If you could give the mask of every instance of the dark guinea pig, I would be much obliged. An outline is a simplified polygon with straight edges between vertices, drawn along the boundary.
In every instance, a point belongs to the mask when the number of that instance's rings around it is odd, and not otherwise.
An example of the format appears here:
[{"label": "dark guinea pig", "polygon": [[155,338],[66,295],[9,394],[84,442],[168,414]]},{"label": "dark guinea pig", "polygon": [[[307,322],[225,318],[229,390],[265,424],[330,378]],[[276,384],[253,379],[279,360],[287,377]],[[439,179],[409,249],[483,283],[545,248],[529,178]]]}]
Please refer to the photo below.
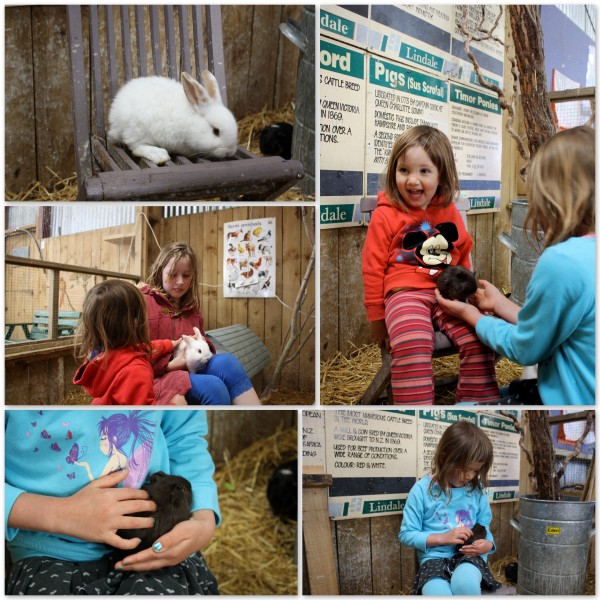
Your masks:
[{"label": "dark guinea pig", "polygon": [[127,555],[151,547],[156,540],[169,531],[177,524],[190,518],[192,498],[192,488],[188,480],[180,476],[174,475],[168,475],[160,471],[153,474],[150,478],[141,488],[146,491],[157,506],[156,512],[144,512],[136,513],[135,516],[152,516],[156,519],[153,527],[142,529],[125,529],[117,530],[117,535],[129,539],[137,537],[141,539],[141,543],[132,551],[126,551]]},{"label": "dark guinea pig", "polygon": [[476,292],[477,288],[477,282],[473,273],[464,267],[460,266],[452,266],[444,269],[437,278],[437,287],[444,298],[451,300],[455,300],[466,301],[467,298]]},{"label": "dark guinea pig", "polygon": [[473,544],[475,540],[485,539],[487,534],[487,530],[483,525],[479,524],[475,524],[474,526],[470,528],[473,534],[462,544],[457,545],[457,551],[464,546]]},{"label": "dark guinea pig", "polygon": [[270,478],[267,485],[267,497],[274,515],[293,520],[297,520],[298,473],[297,464],[297,459],[293,459],[278,466]]},{"label": "dark guinea pig", "polygon": [[262,154],[270,156],[280,156],[288,161],[291,157],[293,125],[283,122],[276,122],[264,128],[260,136],[259,146]]}]

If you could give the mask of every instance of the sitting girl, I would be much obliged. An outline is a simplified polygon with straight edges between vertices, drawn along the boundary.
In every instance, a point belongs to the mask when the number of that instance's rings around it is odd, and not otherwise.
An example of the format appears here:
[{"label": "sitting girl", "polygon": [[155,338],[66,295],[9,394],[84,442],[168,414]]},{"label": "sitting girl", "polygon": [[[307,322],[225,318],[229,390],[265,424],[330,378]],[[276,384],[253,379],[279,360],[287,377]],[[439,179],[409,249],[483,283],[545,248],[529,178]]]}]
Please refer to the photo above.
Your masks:
[{"label": "sitting girl", "polygon": [[[180,340],[163,339],[151,342],[148,333],[145,302],[139,290],[129,282],[114,279],[101,282],[88,291],[83,304],[81,321],[77,331],[76,344],[84,361],[74,376],[73,383],[80,385],[94,398],[91,404],[148,405],[157,403],[153,387],[153,373],[151,361],[163,356],[169,356]],[[175,392],[162,398],[162,404],[186,404],[183,394]]]},{"label": "sitting girl", "polygon": [[[198,268],[195,253],[187,243],[175,242],[164,247],[151,267],[147,283],[139,286],[146,299],[150,337],[153,341],[166,338],[180,338],[183,334],[194,335],[194,326],[205,336],[198,292]],[[158,399],[169,398],[176,394],[184,394],[187,404],[227,405],[260,405],[260,401],[244,369],[236,357],[230,354],[216,354],[214,346],[209,342],[213,355],[203,372],[194,374],[185,371],[186,366],[183,354],[172,360],[166,354],[154,361],[155,392]]]}]

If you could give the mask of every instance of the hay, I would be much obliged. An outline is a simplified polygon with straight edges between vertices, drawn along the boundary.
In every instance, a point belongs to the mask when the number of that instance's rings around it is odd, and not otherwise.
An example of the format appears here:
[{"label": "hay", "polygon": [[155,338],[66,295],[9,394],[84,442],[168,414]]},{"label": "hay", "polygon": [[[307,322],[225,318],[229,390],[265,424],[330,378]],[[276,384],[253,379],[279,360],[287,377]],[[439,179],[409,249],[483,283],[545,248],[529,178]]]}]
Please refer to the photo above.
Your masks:
[{"label": "hay", "polygon": [[[339,351],[332,359],[321,363],[320,398],[321,405],[356,405],[381,366],[381,352],[375,343],[358,348],[354,347],[347,357]],[[499,385],[503,386],[520,377],[523,368],[505,358],[501,358],[497,363],[496,370]],[[458,371],[458,354],[433,359],[435,377],[446,377],[456,375]],[[436,391],[435,404],[455,404],[455,390],[450,389]]]},{"label": "hay", "polygon": [[266,495],[266,488],[269,477],[280,463],[297,457],[297,429],[279,430],[268,438],[260,440],[217,467],[215,478],[219,492],[219,502],[222,514],[222,523],[217,529],[214,539],[203,553],[209,566],[217,578],[221,595],[296,595],[298,590],[297,574],[298,566],[295,562],[297,522],[285,521],[273,516]]},{"label": "hay", "polygon": [[[45,185],[38,181],[31,182],[26,189],[19,192],[12,192],[6,189],[6,199],[11,202],[16,201],[76,201],[78,192],[76,174],[64,179],[47,166],[46,169],[52,176],[49,182]],[[280,121],[294,123],[294,105],[290,103],[280,109],[264,111],[245,117],[238,122],[239,134],[239,144],[257,155],[261,155],[259,148],[260,133],[265,126],[273,122]],[[306,196],[297,188],[292,188],[277,198],[278,200],[297,201],[313,201],[314,197]]]}]

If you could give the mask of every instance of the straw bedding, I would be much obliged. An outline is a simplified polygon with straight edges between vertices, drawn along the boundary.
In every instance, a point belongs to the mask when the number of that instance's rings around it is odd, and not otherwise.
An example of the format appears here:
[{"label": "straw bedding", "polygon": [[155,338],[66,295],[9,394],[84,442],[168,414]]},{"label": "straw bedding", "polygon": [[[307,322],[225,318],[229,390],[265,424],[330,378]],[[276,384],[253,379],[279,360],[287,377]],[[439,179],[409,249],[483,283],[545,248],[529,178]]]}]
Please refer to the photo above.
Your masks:
[{"label": "straw bedding", "polygon": [[279,431],[267,438],[260,440],[217,467],[215,477],[218,487],[222,521],[212,542],[203,553],[209,566],[217,578],[221,595],[297,595],[298,567],[294,560],[295,554],[297,522],[293,521],[284,521],[272,514],[266,495],[266,489],[269,478],[278,465],[297,456],[297,430],[293,428]]},{"label": "straw bedding", "polygon": [[[347,356],[339,352],[331,359],[321,363],[320,401],[322,405],[353,405],[358,403],[360,398],[381,366],[381,351],[375,343],[354,348]],[[496,372],[498,380],[500,386],[506,385],[511,381],[519,378],[523,368],[503,358],[498,361],[496,368]],[[435,377],[446,377],[458,374],[458,355],[452,355],[433,359]],[[451,389],[436,391],[436,404],[453,404],[455,400],[455,391]]]}]

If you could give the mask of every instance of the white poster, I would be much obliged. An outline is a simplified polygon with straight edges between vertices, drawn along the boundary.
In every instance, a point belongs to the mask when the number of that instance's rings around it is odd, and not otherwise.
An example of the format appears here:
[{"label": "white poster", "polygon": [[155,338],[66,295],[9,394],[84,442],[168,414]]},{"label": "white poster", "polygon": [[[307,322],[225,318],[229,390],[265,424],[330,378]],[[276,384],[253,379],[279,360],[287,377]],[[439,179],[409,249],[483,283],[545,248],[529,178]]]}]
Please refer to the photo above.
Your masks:
[{"label": "white poster", "polygon": [[266,218],[241,221],[225,223],[224,228],[224,263],[223,267],[224,279],[224,297],[231,298],[262,298],[275,297],[276,283],[276,256],[275,252],[276,226],[276,218]]}]

